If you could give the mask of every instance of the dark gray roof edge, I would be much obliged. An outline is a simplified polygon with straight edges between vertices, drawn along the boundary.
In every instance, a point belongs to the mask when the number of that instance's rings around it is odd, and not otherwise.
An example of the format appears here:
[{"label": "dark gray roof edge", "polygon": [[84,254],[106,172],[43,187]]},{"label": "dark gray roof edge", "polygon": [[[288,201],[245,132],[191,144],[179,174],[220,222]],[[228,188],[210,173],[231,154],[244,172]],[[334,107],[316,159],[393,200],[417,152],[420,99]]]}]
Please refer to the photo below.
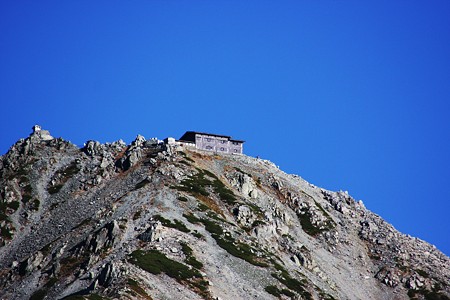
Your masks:
[{"label": "dark gray roof edge", "polygon": [[210,136],[223,137],[230,139],[231,139],[231,136],[216,134],[203,132],[193,131],[188,131],[184,134],[192,133],[195,134],[210,135]]},{"label": "dark gray roof edge", "polygon": [[178,142],[189,143],[195,144],[195,142],[191,141],[178,139],[179,140],[175,140]]},{"label": "dark gray roof edge", "polygon": [[210,136],[221,137],[226,138],[231,141],[234,142],[244,143],[246,141],[242,140],[232,139],[232,137],[231,136],[216,134],[203,132],[193,131],[186,131],[180,139],[179,140],[179,141],[183,141],[181,138],[185,137],[185,136],[190,134],[197,135],[195,134],[206,135]]}]

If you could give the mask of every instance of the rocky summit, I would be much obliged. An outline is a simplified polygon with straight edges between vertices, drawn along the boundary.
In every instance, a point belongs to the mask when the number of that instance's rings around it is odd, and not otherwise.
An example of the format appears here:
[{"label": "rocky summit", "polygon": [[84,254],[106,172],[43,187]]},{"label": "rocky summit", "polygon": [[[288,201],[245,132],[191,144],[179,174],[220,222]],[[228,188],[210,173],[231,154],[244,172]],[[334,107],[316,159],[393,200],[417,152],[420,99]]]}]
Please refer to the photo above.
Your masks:
[{"label": "rocky summit", "polygon": [[315,299],[450,299],[450,259],[433,246],[419,239],[403,234],[345,192],[333,192],[314,186],[298,176],[286,174],[269,161],[243,155],[223,154],[198,150],[175,143],[165,144],[155,139],[147,140],[139,135],[130,146],[121,141],[103,144],[89,140],[82,149],[60,138],[53,138],[48,131],[36,127],[30,136],[15,143],[6,154],[0,157],[0,299]]}]

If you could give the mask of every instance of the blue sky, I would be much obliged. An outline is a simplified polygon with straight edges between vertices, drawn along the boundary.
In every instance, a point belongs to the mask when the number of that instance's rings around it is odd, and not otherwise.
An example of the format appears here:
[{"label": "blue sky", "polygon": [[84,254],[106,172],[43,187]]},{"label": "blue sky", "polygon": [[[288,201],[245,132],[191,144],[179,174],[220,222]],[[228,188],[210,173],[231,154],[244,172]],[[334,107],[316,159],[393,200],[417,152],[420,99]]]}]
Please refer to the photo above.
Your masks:
[{"label": "blue sky", "polygon": [[90,139],[106,142],[122,139],[130,143],[138,133],[147,137],[179,137],[188,129],[229,135],[246,140],[245,149],[246,154],[273,160],[285,172],[298,174],[315,185],[332,190],[346,190],[401,231],[432,243],[445,253],[450,254],[449,190],[450,150],[450,108],[450,1],[137,1],[126,1],[1,1],[0,6],[0,151],[3,155],[15,141],[30,134],[33,124],[39,124],[57,137],[62,137],[79,145]]}]

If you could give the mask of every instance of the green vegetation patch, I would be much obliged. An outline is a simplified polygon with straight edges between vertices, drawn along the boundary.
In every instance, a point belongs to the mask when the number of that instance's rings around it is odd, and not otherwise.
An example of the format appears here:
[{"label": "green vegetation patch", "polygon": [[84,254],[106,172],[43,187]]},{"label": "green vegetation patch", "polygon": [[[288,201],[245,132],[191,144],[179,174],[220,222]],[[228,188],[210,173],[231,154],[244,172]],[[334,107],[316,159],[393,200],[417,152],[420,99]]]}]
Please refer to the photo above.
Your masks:
[{"label": "green vegetation patch", "polygon": [[233,225],[233,224],[230,223],[221,217],[216,213],[213,211],[209,210],[206,214],[209,218],[214,219],[214,220],[226,223]]},{"label": "green vegetation patch", "polygon": [[188,202],[188,198],[187,198],[183,196],[179,196],[178,199],[179,201],[184,202]]},{"label": "green vegetation patch", "polygon": [[408,295],[410,299],[423,299],[419,295],[423,296],[426,300],[450,300],[450,298],[444,294],[438,291],[430,291],[426,289],[412,290],[411,288],[408,292]]},{"label": "green vegetation patch", "polygon": [[45,256],[46,256],[50,253],[52,246],[52,242],[49,243],[40,249],[40,250],[45,258]]},{"label": "green vegetation patch", "polygon": [[321,299],[326,300],[336,300],[333,296],[329,294],[322,291],[319,291],[319,292]]},{"label": "green vegetation patch", "polygon": [[0,227],[0,236],[5,239],[9,239],[8,240],[12,239],[12,234],[9,228],[5,227]]},{"label": "green vegetation patch", "polygon": [[264,217],[264,214],[258,206],[250,202],[246,202],[245,205],[247,205],[252,211],[254,213],[259,217]]},{"label": "green vegetation patch", "polygon": [[197,224],[201,223],[201,219],[200,219],[196,217],[192,214],[183,214],[183,218],[184,216],[189,222],[193,224]]},{"label": "green vegetation patch", "polygon": [[211,220],[206,218],[201,218],[200,221],[205,227],[205,228],[211,235],[216,236],[220,236],[223,234],[223,230],[221,226],[217,223]]},{"label": "green vegetation patch", "polygon": [[250,246],[244,243],[239,242],[235,240],[229,235],[224,235],[222,227],[214,221],[204,218],[199,221],[204,225],[206,229],[216,241],[219,246],[230,254],[234,256],[242,259],[256,266],[265,267],[269,266],[265,262],[259,261],[254,253],[257,251]]},{"label": "green vegetation patch", "polygon": [[40,201],[38,199],[34,199],[32,202],[31,209],[35,210],[36,211],[38,210],[40,205]]},{"label": "green vegetation patch", "polygon": [[61,190],[61,189],[68,180],[80,171],[80,169],[75,160],[72,163],[65,168],[57,171],[54,176],[58,179],[60,176],[59,183],[52,186],[47,186],[47,190],[49,194],[55,194]]},{"label": "green vegetation patch", "polygon": [[157,275],[163,273],[176,280],[181,283],[186,283],[194,289],[197,293],[205,298],[209,297],[208,287],[209,283],[205,281],[199,271],[195,268],[190,267],[167,257],[162,253],[156,250],[151,250],[145,251],[141,250],[137,250],[131,253],[130,262],[148,272]]},{"label": "green vegetation patch", "polygon": [[88,254],[86,253],[82,256],[77,257],[73,256],[68,256],[62,259],[61,259],[60,263],[61,267],[60,272],[60,276],[62,277],[75,273],[76,270],[81,267],[86,265],[88,263],[89,259]]},{"label": "green vegetation patch", "polygon": [[177,151],[177,154],[181,156],[186,157],[187,155],[185,152],[181,151]]},{"label": "green vegetation patch", "polygon": [[203,235],[199,233],[196,231],[190,233],[195,237],[199,239],[203,239]]},{"label": "green vegetation patch", "polygon": [[190,268],[183,264],[168,258],[162,253],[156,250],[151,250],[145,251],[141,250],[137,250],[131,253],[131,258],[130,262],[148,272],[156,275],[159,274],[164,273],[170,277],[180,281],[185,281],[192,278],[202,278],[201,274],[195,269]]},{"label": "green vegetation patch", "polygon": [[24,193],[22,196],[21,201],[22,202],[25,204],[29,202],[32,198],[33,197],[29,194]]},{"label": "green vegetation patch", "polygon": [[17,201],[7,202],[3,200],[0,203],[0,213],[1,213],[5,215],[8,209],[15,211],[20,207],[20,203]]},{"label": "green vegetation patch", "polygon": [[306,208],[302,208],[300,213],[296,213],[299,218],[302,228],[305,232],[311,236],[316,236],[321,233],[327,231],[331,230],[334,226],[329,219],[326,224],[322,226],[318,226],[312,223],[312,215],[310,211]]},{"label": "green vegetation patch", "polygon": [[200,202],[199,201],[197,208],[198,206],[198,210],[204,212],[210,210],[210,208],[206,205]]},{"label": "green vegetation patch", "polygon": [[128,278],[127,283],[130,288],[135,292],[141,296],[145,299],[151,300],[151,298],[146,292],[139,284],[138,282],[130,278]]},{"label": "green vegetation patch", "polygon": [[181,244],[182,248],[182,252],[184,253],[186,257],[185,262],[193,267],[197,269],[199,269],[203,268],[203,264],[199,261],[193,256],[193,251],[186,243],[182,242]]},{"label": "green vegetation patch", "polygon": [[63,184],[57,184],[55,185],[50,187],[49,186],[47,190],[49,194],[55,194],[59,192],[62,188],[65,185]]},{"label": "green vegetation patch", "polygon": [[142,213],[142,211],[140,210],[136,212],[133,216],[133,220],[136,220],[140,218]]},{"label": "green vegetation patch", "polygon": [[101,296],[97,294],[81,295],[73,294],[75,295],[70,295],[66,297],[63,298],[63,300],[108,300],[111,298]]},{"label": "green vegetation patch", "polygon": [[156,220],[160,221],[163,226],[177,229],[178,230],[184,232],[189,233],[190,231],[182,222],[176,219],[175,218],[173,222],[159,215],[155,215],[152,217]]},{"label": "green vegetation patch", "polygon": [[270,285],[265,287],[265,291],[269,293],[270,294],[274,295],[275,297],[279,297],[281,296],[281,292],[277,287],[273,285]]},{"label": "green vegetation patch", "polygon": [[205,178],[205,176],[204,172],[200,171],[196,174],[188,177],[180,182],[180,185],[176,186],[174,186],[175,189],[189,193],[194,196],[203,195],[203,196],[207,196],[210,194],[206,191],[206,187],[211,185],[211,181],[209,179]]},{"label": "green vegetation patch", "polygon": [[251,175],[246,172],[243,171],[243,170],[238,167],[234,167],[235,170],[243,174],[245,174],[251,177]]},{"label": "green vegetation patch", "polygon": [[85,219],[77,225],[72,228],[72,230],[74,230],[89,224],[92,220],[91,218],[86,218],[88,219]]},{"label": "green vegetation patch", "polygon": [[177,154],[181,156],[185,159],[189,161],[190,162],[194,163],[195,161],[189,157],[188,157],[186,153],[182,151],[178,151]]},{"label": "green vegetation patch", "polygon": [[[266,263],[259,260],[254,253],[257,251],[251,247],[244,243],[239,242],[235,240],[229,235],[225,235],[223,229],[216,221],[206,218],[198,218],[191,214],[184,214],[183,216],[190,222],[194,224],[203,224],[205,228],[211,235],[216,241],[219,246],[230,254],[234,256],[242,259],[256,266],[265,267],[269,266]],[[218,218],[217,221],[225,222],[225,220]]]},{"label": "green vegetation patch", "polygon": [[[325,210],[315,199],[314,202],[315,204],[323,214],[330,220],[331,220],[331,218],[329,214]],[[311,197],[308,193],[307,195],[312,198],[312,195]],[[306,193],[302,191],[302,193],[306,194]]]},{"label": "green vegetation patch", "polygon": [[8,203],[7,202],[7,207],[15,211],[20,207],[20,203],[17,201],[13,201]]},{"label": "green vegetation patch", "polygon": [[47,294],[47,289],[42,289],[38,290],[31,295],[30,300],[40,300],[44,299]]},{"label": "green vegetation patch", "polygon": [[31,295],[30,300],[40,300],[44,299],[47,294],[49,289],[59,280],[53,276],[44,286],[43,288],[36,291]]},{"label": "green vegetation patch", "polygon": [[187,156],[185,156],[185,159],[190,162],[193,163],[195,163],[195,161],[191,158]]},{"label": "green vegetation patch", "polygon": [[282,294],[289,297],[294,297],[295,295],[296,294],[287,289],[281,289],[281,290],[277,287],[273,285],[270,285],[265,287],[265,291],[277,297],[280,297]]},{"label": "green vegetation patch", "polygon": [[208,188],[212,188],[216,194],[220,197],[220,199],[231,205],[235,203],[237,199],[233,192],[224,185],[222,181],[215,175],[210,171],[197,168],[197,174],[192,175],[185,179],[180,182],[180,185],[172,187],[178,190],[186,192],[196,197],[203,196],[209,196]]},{"label": "green vegetation patch", "polygon": [[[13,235],[11,231],[15,229],[8,215],[12,210],[12,213],[16,212],[20,206],[20,202],[18,201],[7,202],[0,198],[0,222],[5,222],[4,226],[0,227],[0,235],[3,240],[9,240],[12,239]],[[2,243],[0,247],[4,245],[4,241],[2,241]]]},{"label": "green vegetation patch", "polygon": [[186,160],[182,160],[180,161],[179,162],[188,166],[192,165]]},{"label": "green vegetation patch", "polygon": [[143,180],[136,184],[134,189],[136,190],[144,187],[150,183],[150,180],[146,179]]},{"label": "green vegetation patch", "polygon": [[9,222],[9,218],[8,217],[5,213],[1,212],[0,213],[0,221],[4,221],[8,220]]},{"label": "green vegetation patch", "polygon": [[234,256],[242,259],[256,266],[264,267],[268,267],[267,263],[257,260],[253,250],[249,245],[233,240],[230,236],[225,236],[225,238],[215,235],[211,235],[216,241],[219,246],[225,250],[230,254]]},{"label": "green vegetation patch", "polygon": [[415,270],[417,273],[418,274],[423,277],[428,278],[429,278],[429,274],[425,271],[420,269],[415,269]]},{"label": "green vegetation patch", "polygon": [[51,288],[53,286],[58,282],[58,278],[54,277],[50,278],[46,284],[43,286],[46,288]]},{"label": "green vegetation patch", "polygon": [[88,295],[86,299],[91,300],[108,300],[111,298],[104,297],[97,294],[92,294]]},{"label": "green vegetation patch", "polygon": [[282,271],[281,270],[281,274],[275,273],[271,273],[272,277],[276,278],[279,282],[286,286],[289,290],[294,291],[301,295],[303,298],[308,299],[308,300],[313,299],[311,294],[307,291],[305,286],[306,284],[305,280],[300,281],[296,279],[291,277],[288,272],[281,267]]},{"label": "green vegetation patch", "polygon": [[267,223],[261,220],[256,220],[252,223],[251,227],[252,225],[252,228],[256,227],[260,225],[266,225]]}]

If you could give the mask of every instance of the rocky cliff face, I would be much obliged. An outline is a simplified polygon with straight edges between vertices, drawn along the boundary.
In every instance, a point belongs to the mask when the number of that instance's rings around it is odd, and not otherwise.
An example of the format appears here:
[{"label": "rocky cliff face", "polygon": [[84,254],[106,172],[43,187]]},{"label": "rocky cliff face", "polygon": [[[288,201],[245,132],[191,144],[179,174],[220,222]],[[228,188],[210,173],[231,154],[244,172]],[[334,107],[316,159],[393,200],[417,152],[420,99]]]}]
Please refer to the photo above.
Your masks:
[{"label": "rocky cliff face", "polygon": [[242,155],[220,155],[158,144],[156,140],[146,141],[141,135],[129,146],[120,141],[105,145],[91,140],[81,149],[38,128],[31,136],[16,143],[0,160],[0,299],[342,299],[450,299],[450,259],[428,243],[401,233],[344,192],[332,192],[313,186],[297,176],[284,173],[270,162]]}]

